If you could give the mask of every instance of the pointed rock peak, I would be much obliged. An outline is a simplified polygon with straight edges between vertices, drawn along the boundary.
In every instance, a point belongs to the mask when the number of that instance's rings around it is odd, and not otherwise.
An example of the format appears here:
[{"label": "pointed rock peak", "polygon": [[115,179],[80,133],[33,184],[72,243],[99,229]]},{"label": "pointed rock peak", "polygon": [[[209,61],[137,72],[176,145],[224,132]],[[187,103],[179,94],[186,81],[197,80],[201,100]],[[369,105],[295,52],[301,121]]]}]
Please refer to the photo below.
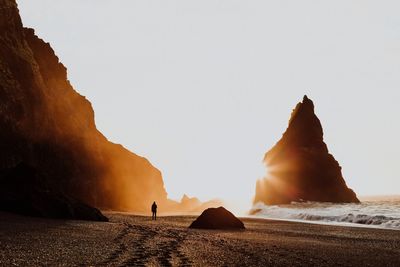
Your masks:
[{"label": "pointed rock peak", "polygon": [[309,99],[307,95],[304,95],[303,100],[301,104],[304,106],[308,106],[312,108],[312,112],[314,110],[314,106],[313,102],[310,98]]},{"label": "pointed rock peak", "polygon": [[[306,95],[304,95],[302,102],[299,102],[293,110],[289,120],[289,127],[295,121],[301,121],[301,123],[299,123],[304,125],[304,120],[310,120],[310,119],[315,122],[310,124],[314,124],[319,125],[319,121],[314,112],[314,104],[312,100]],[[322,133],[322,128],[321,131]]]}]

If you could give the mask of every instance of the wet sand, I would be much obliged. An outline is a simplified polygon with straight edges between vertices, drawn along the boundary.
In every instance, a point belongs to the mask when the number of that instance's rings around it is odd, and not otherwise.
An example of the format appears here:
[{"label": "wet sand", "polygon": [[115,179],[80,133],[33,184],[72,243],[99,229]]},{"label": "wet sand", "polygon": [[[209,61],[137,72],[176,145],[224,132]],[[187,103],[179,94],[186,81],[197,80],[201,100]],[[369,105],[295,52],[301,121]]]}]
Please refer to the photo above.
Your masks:
[{"label": "wet sand", "polygon": [[400,231],[352,227],[345,227],[256,219],[243,219],[247,229],[243,231],[198,230],[186,228],[194,220],[195,216],[177,216],[161,217],[155,222],[148,217],[127,215],[116,213],[105,213],[110,219],[110,223],[75,221],[49,220],[0,213],[0,266],[161,266],[400,266]]}]

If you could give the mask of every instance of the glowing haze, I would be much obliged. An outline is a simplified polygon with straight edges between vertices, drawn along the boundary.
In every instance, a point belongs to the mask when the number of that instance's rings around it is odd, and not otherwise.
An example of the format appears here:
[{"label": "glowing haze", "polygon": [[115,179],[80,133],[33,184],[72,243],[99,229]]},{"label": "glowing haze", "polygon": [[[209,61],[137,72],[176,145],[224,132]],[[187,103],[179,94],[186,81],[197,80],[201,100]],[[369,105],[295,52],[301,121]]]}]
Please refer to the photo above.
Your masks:
[{"label": "glowing haze", "polygon": [[324,127],[325,139],[330,151],[341,164],[347,184],[360,195],[399,194],[400,182],[399,158],[400,144],[400,22],[398,1],[203,1],[63,0],[19,0],[18,4],[25,25],[36,29],[37,34],[51,43],[61,60],[68,68],[69,78],[76,89],[91,101],[95,110],[97,127],[110,139],[147,158],[162,171],[169,197],[178,199],[185,193],[203,200],[219,197],[236,207],[246,209],[251,205],[256,179],[263,177],[265,170],[262,161],[265,152],[277,142],[286,128],[292,107],[306,94],[314,100],[317,115]]}]

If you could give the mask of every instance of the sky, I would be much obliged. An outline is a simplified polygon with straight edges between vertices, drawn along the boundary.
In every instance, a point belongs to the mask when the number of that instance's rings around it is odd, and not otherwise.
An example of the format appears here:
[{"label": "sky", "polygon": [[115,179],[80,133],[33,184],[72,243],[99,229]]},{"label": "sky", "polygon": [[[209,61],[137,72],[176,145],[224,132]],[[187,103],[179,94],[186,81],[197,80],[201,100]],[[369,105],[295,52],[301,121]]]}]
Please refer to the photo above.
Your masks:
[{"label": "sky", "polygon": [[177,1],[153,0],[17,0],[24,25],[35,28],[37,34],[51,44],[62,62],[68,69],[68,76],[75,89],[90,100],[94,108],[97,127],[112,141],[123,145],[132,151],[149,159],[162,172],[169,198],[180,199],[184,193],[201,199],[222,198],[231,206],[249,209],[255,190],[255,182],[264,175],[263,156],[280,138],[286,128],[291,111],[306,93],[313,101],[324,129],[324,137],[330,151],[341,164],[346,182],[359,195],[400,194],[400,28],[400,1],[329,1],[181,0]]}]

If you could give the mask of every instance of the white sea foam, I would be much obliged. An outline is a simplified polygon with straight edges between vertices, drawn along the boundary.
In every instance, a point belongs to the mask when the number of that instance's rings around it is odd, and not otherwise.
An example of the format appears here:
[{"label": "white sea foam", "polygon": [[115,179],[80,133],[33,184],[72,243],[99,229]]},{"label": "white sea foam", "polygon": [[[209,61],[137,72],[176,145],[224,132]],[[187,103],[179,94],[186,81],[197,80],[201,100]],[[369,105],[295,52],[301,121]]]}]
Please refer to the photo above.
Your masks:
[{"label": "white sea foam", "polygon": [[269,206],[259,203],[254,206],[252,210],[257,211],[255,216],[264,218],[281,219],[294,220],[318,222],[339,225],[360,225],[372,227],[400,230],[400,197],[389,197],[372,200],[368,199],[359,204],[339,204],[331,203],[309,202],[294,203],[287,205],[273,205]]}]

